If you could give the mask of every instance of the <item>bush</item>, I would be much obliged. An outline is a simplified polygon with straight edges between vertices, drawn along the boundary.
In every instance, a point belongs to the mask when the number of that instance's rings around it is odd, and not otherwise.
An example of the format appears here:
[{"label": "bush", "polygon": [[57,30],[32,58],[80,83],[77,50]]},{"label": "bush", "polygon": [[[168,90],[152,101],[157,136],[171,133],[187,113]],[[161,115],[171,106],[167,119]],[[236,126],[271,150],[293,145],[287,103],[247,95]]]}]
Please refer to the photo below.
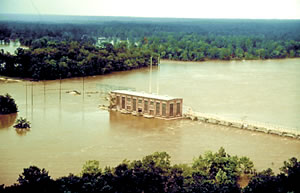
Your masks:
[{"label": "bush", "polygon": [[25,118],[20,117],[18,120],[17,118],[16,125],[13,126],[17,129],[28,129],[32,126],[30,126],[30,122]]},{"label": "bush", "polygon": [[14,113],[18,112],[18,109],[14,99],[8,94],[4,95],[0,95],[0,115],[3,114],[7,114]]}]

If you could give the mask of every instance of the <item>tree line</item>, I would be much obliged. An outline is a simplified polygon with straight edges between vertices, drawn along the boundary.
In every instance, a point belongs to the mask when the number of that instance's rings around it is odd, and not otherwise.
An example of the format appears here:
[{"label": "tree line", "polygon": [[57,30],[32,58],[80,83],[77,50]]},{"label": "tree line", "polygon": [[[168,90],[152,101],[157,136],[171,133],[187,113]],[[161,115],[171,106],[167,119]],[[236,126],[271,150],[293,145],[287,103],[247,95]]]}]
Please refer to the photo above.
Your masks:
[{"label": "tree line", "polygon": [[12,40],[19,39],[23,45],[30,45],[32,40],[47,36],[57,39],[64,40],[68,39],[76,41],[85,40],[97,41],[97,37],[117,37],[123,40],[138,41],[142,38],[152,36],[159,37],[163,33],[175,33],[183,35],[190,35],[192,34],[202,36],[236,36],[261,37],[268,40],[280,40],[284,41],[289,40],[300,41],[300,20],[258,20],[236,19],[184,19],[160,18],[156,19],[152,18],[141,18],[105,17],[97,17],[93,19],[82,16],[68,21],[65,17],[64,22],[60,22],[58,17],[51,18],[46,21],[10,21],[0,20],[0,40]]},{"label": "tree line", "polygon": [[14,54],[5,53],[2,49],[0,52],[0,75],[3,75],[16,77],[29,78],[36,80],[44,80],[64,78],[105,74],[114,71],[120,71],[134,69],[149,66],[151,62],[151,56],[153,65],[157,65],[158,61],[158,56],[147,49],[139,48],[133,45],[128,45],[127,42],[120,42],[114,46],[108,43],[100,48],[87,42],[69,41],[63,41],[51,40],[45,37],[43,37],[34,41],[29,49],[18,48]]},{"label": "tree line", "polygon": [[262,59],[275,58],[300,57],[300,20],[269,20],[215,19],[146,19],[132,18],[128,20],[120,18],[113,18],[109,20],[100,17],[96,22],[83,19],[76,23],[26,22],[16,22],[0,21],[0,39],[7,43],[11,40],[19,40],[22,45],[31,46],[35,40],[45,37],[49,39],[61,41],[70,41],[87,42],[93,44],[97,43],[97,37],[118,38],[122,40],[128,40],[133,43],[137,43],[141,47],[143,46],[149,48],[162,56],[162,58],[178,60],[187,60],[220,59],[224,60],[233,59]]},{"label": "tree line", "polygon": [[244,59],[248,60],[255,59],[266,59],[289,58],[300,57],[300,42],[293,40],[277,40],[267,39],[263,36],[245,36],[241,35],[235,36],[221,36],[211,35],[205,36],[193,34],[183,34],[185,35],[174,33],[163,33],[158,37],[152,36],[141,42],[145,45],[153,51],[160,54],[161,58],[165,59],[187,61],[201,61],[209,59],[231,60],[234,59]]},{"label": "tree line", "polygon": [[[81,173],[77,175],[72,174],[56,179],[52,179],[48,172],[35,166],[31,166],[24,169],[23,173],[19,175],[18,182],[10,186],[0,186],[0,192],[46,192],[75,192],[80,193],[87,192],[92,193],[96,192],[115,193],[134,193],[138,192],[151,193],[187,193],[192,192],[215,193],[220,192],[227,193],[269,192],[300,192],[300,186],[298,182],[300,175],[300,162],[295,158],[285,161],[280,173],[275,175],[270,168],[261,172],[256,172],[252,161],[245,157],[231,156],[225,152],[224,148],[220,148],[216,153],[210,151],[195,159],[191,165],[183,164],[171,165],[170,160],[170,156],[164,152],[159,152],[146,156],[141,160],[130,161],[125,160],[115,167],[110,167],[100,168],[98,161],[94,160],[87,161],[84,165]],[[239,179],[242,173],[249,176],[249,183],[243,189],[239,184]]]},{"label": "tree line", "polygon": [[[99,17],[99,21],[95,19],[91,21],[83,19],[77,22],[69,23],[0,21],[0,43],[5,44],[13,40],[20,41],[22,45],[28,46],[29,50],[18,49],[14,56],[0,49],[0,75],[24,77],[38,80],[64,78],[80,76],[103,74],[113,71],[128,70],[148,66],[150,62],[150,56],[154,57],[153,64],[156,65],[158,56],[163,59],[187,61],[201,61],[209,59],[231,60],[236,59],[264,59],[300,57],[300,20],[241,20],[195,19],[142,19],[138,18],[124,19],[116,18],[110,19]],[[99,43],[98,37],[103,37],[107,40]],[[109,40],[116,40],[112,44]]]}]

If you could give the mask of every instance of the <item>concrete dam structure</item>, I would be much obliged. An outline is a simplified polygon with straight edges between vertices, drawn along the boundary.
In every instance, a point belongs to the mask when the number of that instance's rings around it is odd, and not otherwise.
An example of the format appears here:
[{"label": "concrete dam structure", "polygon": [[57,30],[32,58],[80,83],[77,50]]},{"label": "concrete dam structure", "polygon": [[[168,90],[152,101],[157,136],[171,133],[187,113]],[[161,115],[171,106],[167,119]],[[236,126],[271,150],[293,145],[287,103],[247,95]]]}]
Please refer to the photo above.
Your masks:
[{"label": "concrete dam structure", "polygon": [[300,140],[300,132],[296,129],[290,128],[286,128],[279,126],[251,121],[247,121],[231,120],[223,118],[213,115],[206,114],[198,112],[195,112],[190,109],[183,114],[184,118],[196,121],[199,121],[207,123],[214,124],[242,129],[244,129],[252,131],[263,132],[263,133],[272,134],[285,137],[288,137]]}]

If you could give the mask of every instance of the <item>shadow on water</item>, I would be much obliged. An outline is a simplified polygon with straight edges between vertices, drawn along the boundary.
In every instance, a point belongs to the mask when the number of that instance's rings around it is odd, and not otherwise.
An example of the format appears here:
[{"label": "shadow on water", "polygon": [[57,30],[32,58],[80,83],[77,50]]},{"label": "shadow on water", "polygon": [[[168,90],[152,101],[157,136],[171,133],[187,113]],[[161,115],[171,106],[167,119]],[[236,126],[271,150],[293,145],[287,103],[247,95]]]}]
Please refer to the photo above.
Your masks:
[{"label": "shadow on water", "polygon": [[3,129],[11,127],[14,123],[17,117],[17,113],[11,113],[13,114],[0,115],[0,129]]}]

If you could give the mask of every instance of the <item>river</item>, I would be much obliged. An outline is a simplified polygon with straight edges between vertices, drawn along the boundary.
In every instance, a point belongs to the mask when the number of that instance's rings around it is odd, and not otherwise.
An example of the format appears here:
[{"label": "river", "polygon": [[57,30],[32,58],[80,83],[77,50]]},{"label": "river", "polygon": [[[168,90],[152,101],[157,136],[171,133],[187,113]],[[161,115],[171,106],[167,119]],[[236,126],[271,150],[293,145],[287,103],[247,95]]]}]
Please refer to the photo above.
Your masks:
[{"label": "river", "polygon": [[[0,94],[8,93],[15,99],[19,109],[18,116],[27,117],[32,124],[31,130],[25,133],[19,133],[12,127],[0,129],[0,184],[13,184],[26,166],[34,165],[49,170],[50,175],[55,178],[73,173],[78,174],[86,160],[99,160],[102,167],[107,165],[114,166],[125,159],[134,160],[157,151],[165,151],[170,154],[172,163],[191,163],[193,159],[208,150],[217,151],[222,145],[230,155],[247,156],[254,161],[255,167],[260,170],[270,167],[277,173],[284,161],[294,156],[300,159],[300,140],[256,132],[186,120],[174,120],[170,121],[155,119],[148,119],[101,110],[98,105],[107,104],[104,94],[108,85],[112,88],[123,86],[133,88],[139,91],[148,91],[149,85],[149,69],[145,68],[126,72],[117,72],[101,76],[50,81],[31,82],[27,81],[16,82],[4,81],[0,82]],[[160,94],[183,97],[185,107],[191,107],[195,111],[203,112],[240,120],[248,120],[280,125],[293,129],[300,130],[300,59],[285,59],[283,60],[248,61],[228,61],[186,62],[162,61],[160,67],[153,68],[152,83],[152,91],[156,93],[158,84]],[[79,91],[82,95],[73,95],[68,92],[74,90]]]}]

